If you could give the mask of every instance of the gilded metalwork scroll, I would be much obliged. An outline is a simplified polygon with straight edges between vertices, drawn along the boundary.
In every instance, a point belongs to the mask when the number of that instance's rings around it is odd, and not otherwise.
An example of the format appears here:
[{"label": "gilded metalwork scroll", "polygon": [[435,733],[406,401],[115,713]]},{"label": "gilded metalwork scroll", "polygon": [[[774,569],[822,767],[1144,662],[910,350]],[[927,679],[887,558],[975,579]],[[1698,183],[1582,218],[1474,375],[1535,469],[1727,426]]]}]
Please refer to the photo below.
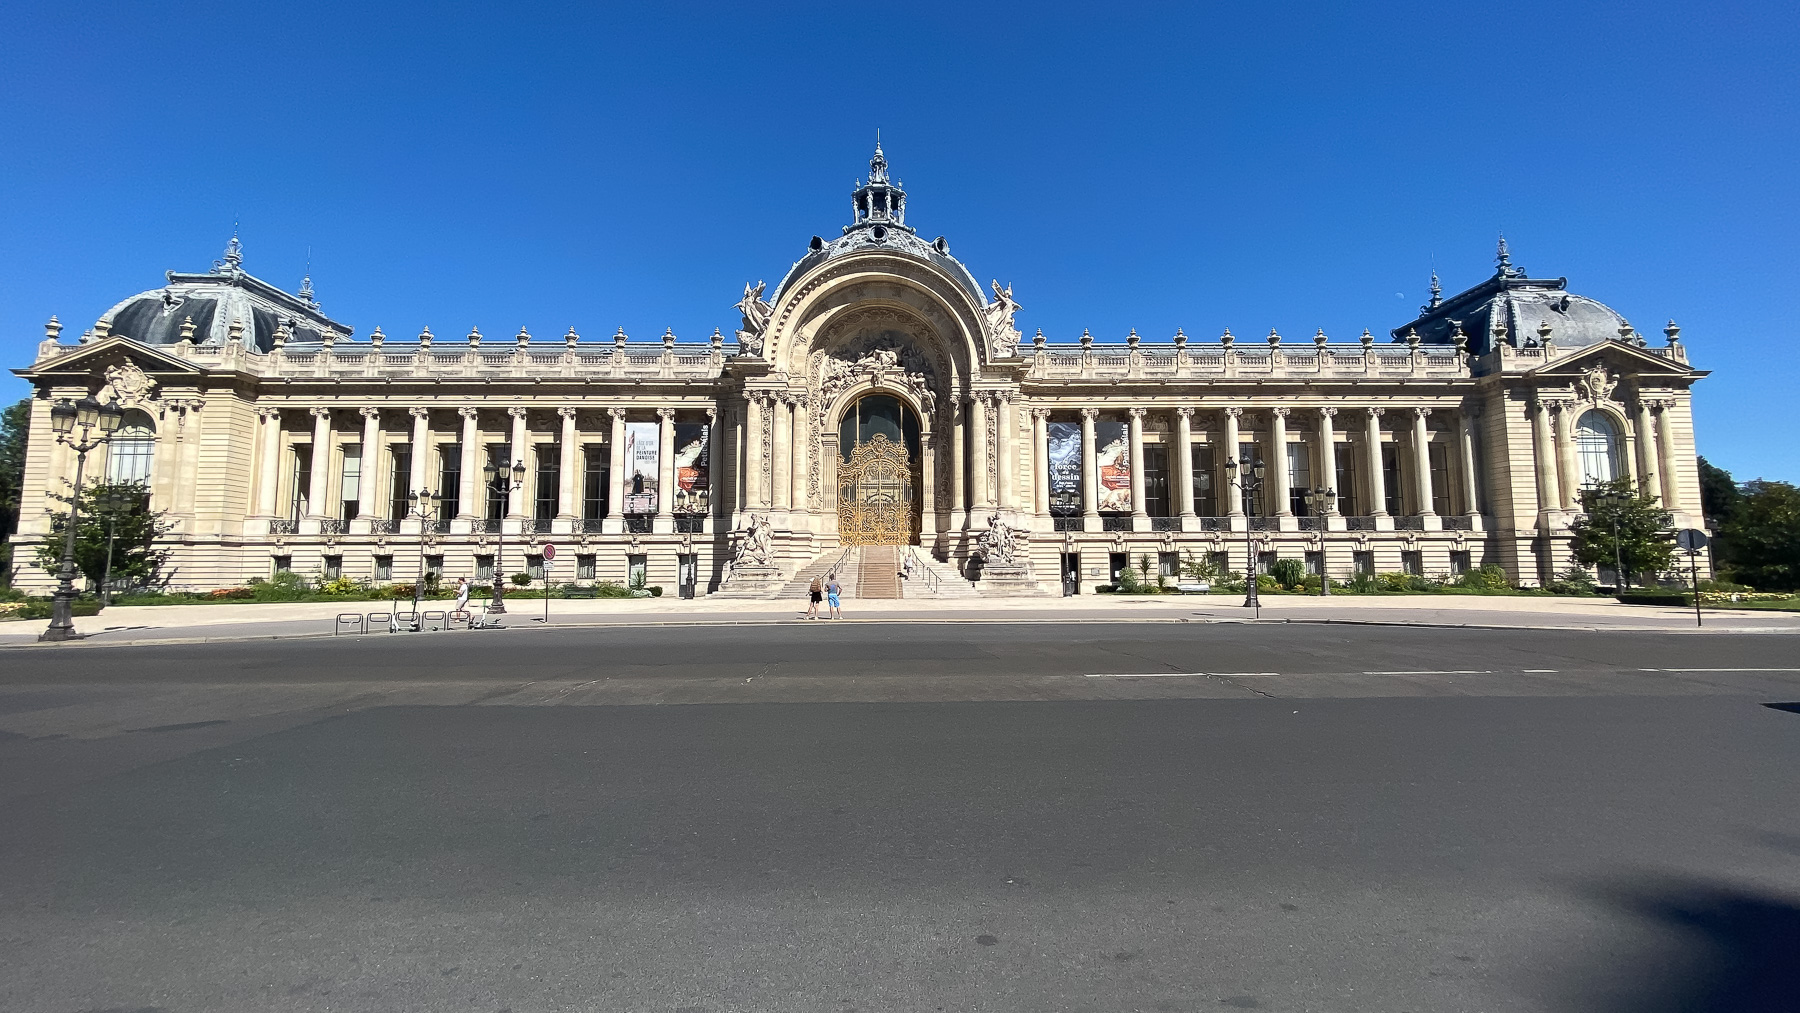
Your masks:
[{"label": "gilded metalwork scroll", "polygon": [[839,541],[845,545],[912,545],[918,536],[920,520],[914,499],[912,467],[904,446],[879,433],[855,447],[848,461],[839,465]]}]

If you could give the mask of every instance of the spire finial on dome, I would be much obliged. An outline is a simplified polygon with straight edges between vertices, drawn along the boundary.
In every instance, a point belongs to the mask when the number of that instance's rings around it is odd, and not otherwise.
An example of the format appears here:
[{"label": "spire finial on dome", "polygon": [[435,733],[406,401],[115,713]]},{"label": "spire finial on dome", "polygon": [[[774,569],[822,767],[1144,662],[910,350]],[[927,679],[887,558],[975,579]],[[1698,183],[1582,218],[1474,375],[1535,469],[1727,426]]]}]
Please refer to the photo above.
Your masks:
[{"label": "spire finial on dome", "polygon": [[215,271],[221,271],[232,272],[241,270],[242,256],[242,247],[239,237],[239,224],[234,220],[233,232],[228,242],[222,259],[214,262]]},{"label": "spire finial on dome", "polygon": [[1442,304],[1442,288],[1438,274],[1434,269],[1431,273],[1429,289],[1431,298],[1426,309],[1434,309]]},{"label": "spire finial on dome", "polygon": [[319,304],[316,299],[310,274],[310,246],[307,255],[305,272],[298,294],[299,298],[310,306],[317,308]]},{"label": "spire finial on dome", "polygon": [[1523,277],[1524,272],[1513,265],[1510,259],[1509,247],[1502,232],[1498,239],[1496,257],[1497,270],[1496,274],[1500,277]]}]

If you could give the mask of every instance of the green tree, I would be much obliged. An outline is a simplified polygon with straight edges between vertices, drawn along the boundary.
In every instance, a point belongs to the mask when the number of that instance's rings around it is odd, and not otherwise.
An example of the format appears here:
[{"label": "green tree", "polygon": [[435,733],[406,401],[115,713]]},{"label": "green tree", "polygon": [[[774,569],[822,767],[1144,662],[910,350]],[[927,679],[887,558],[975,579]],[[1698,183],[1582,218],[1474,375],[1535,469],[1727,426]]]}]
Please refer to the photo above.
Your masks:
[{"label": "green tree", "polygon": [[[29,429],[30,399],[24,399],[6,408],[0,414],[0,541],[16,532],[21,509],[23,484]],[[0,586],[9,586],[12,570],[12,546],[8,543],[0,546]]]},{"label": "green tree", "polygon": [[1581,501],[1585,514],[1571,525],[1572,543],[1576,559],[1585,566],[1614,565],[1616,559],[1623,570],[1620,578],[1627,584],[1633,574],[1669,569],[1673,550],[1671,513],[1661,507],[1657,496],[1644,487],[1634,488],[1630,479],[1618,479],[1589,486],[1581,492]]},{"label": "green tree", "polygon": [[1800,591],[1800,489],[1789,483],[1757,480],[1746,484],[1743,497],[1721,532],[1724,551],[1722,561],[1732,578],[1762,590]]},{"label": "green tree", "polygon": [[1703,516],[1717,527],[1721,527],[1732,519],[1738,506],[1742,503],[1744,495],[1728,470],[1714,466],[1703,457],[1698,457],[1698,466]]},{"label": "green tree", "polygon": [[[100,582],[107,571],[109,520],[113,536],[110,573],[113,579],[140,585],[153,582],[168,551],[154,547],[155,538],[170,529],[163,512],[149,509],[147,492],[142,484],[132,482],[112,483],[100,482],[83,487],[74,550],[74,559],[78,572],[92,584]],[[67,510],[52,515],[50,536],[37,550],[37,564],[53,575],[59,571],[68,523]],[[71,494],[52,494],[52,498],[66,505],[72,502]]]}]

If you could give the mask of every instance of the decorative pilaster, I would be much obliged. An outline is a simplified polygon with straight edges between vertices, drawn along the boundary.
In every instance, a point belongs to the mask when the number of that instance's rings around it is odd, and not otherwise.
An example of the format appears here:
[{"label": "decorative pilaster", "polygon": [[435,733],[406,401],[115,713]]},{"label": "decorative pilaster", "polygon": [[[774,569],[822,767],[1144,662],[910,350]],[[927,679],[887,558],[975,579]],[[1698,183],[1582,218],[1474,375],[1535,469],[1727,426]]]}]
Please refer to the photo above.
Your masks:
[{"label": "decorative pilaster", "polygon": [[552,530],[564,533],[574,533],[580,514],[579,494],[581,478],[581,456],[578,441],[578,409],[572,406],[563,406],[556,409],[561,423],[559,467],[558,510]]},{"label": "decorative pilaster", "polygon": [[[1323,407],[1318,410],[1320,416],[1318,429],[1319,449],[1318,457],[1322,473],[1316,484],[1318,488],[1334,491],[1341,497],[1345,491],[1337,488],[1337,464],[1334,419],[1338,409],[1334,407]],[[1339,516],[1338,500],[1334,500],[1326,507],[1325,517]]]},{"label": "decorative pilaster", "polygon": [[1143,420],[1146,410],[1140,407],[1127,409],[1129,441],[1128,449],[1131,472],[1130,487],[1132,526],[1134,531],[1149,530],[1143,470]]},{"label": "decorative pilaster", "polygon": [[1083,529],[1094,533],[1102,529],[1097,507],[1099,482],[1095,424],[1099,409],[1083,407],[1080,411],[1082,422],[1082,501]]},{"label": "decorative pilaster", "polygon": [[673,507],[675,495],[676,477],[674,461],[674,408],[663,407],[656,410],[659,421],[657,493],[656,513],[653,522],[653,532],[658,533],[674,533]]},{"label": "decorative pilaster", "polygon": [[1433,410],[1428,407],[1416,406],[1412,409],[1414,414],[1412,440],[1415,459],[1414,465],[1416,494],[1418,498],[1418,511],[1426,530],[1439,530],[1441,522],[1433,507],[1435,502],[1429,451],[1429,430],[1426,420]]},{"label": "decorative pilaster", "polygon": [[[1292,409],[1284,406],[1271,406],[1270,411],[1270,473],[1273,480],[1265,489],[1265,496],[1273,502],[1265,502],[1265,510],[1278,518],[1290,518],[1294,516],[1291,499],[1292,478],[1289,466],[1286,421]],[[1282,524],[1284,530],[1288,525]]]},{"label": "decorative pilaster", "polygon": [[1636,447],[1638,463],[1638,477],[1640,488],[1660,493],[1660,471],[1652,407],[1649,401],[1640,396],[1637,407],[1636,432]]},{"label": "decorative pilaster", "polygon": [[1554,411],[1554,442],[1556,471],[1560,493],[1559,508],[1569,512],[1580,511],[1580,471],[1574,443],[1574,421],[1577,411],[1572,401],[1556,399],[1549,404]]},{"label": "decorative pilaster", "polygon": [[[993,467],[990,452],[992,441],[989,407],[989,395],[985,391],[971,397],[973,440],[973,456],[970,471],[973,481],[970,499],[972,511],[992,504],[992,487],[990,483]],[[978,527],[981,523],[981,519],[972,521]]]},{"label": "decorative pilaster", "polygon": [[478,408],[463,406],[457,409],[461,422],[458,510],[452,531],[459,533],[470,533],[476,519],[485,516],[485,492],[480,481],[482,467]]},{"label": "decorative pilaster", "polygon": [[[512,421],[508,460],[502,462],[503,467],[510,469],[515,462],[523,462],[527,453],[529,434],[528,428],[529,410],[522,406],[513,406],[506,410]],[[506,478],[508,486],[506,519],[512,532],[522,533],[526,512],[524,508],[528,482],[520,483],[517,488],[513,488],[513,477],[509,469]]]},{"label": "decorative pilaster", "polygon": [[[1193,407],[1180,407],[1175,410],[1175,446],[1173,450],[1174,465],[1172,469],[1177,485],[1176,503],[1178,516],[1185,519],[1195,517],[1192,432],[1191,421],[1194,411]],[[1189,525],[1183,522],[1183,530],[1189,529]]]},{"label": "decorative pilaster", "polygon": [[1539,523],[1541,528],[1547,531],[1561,522],[1562,500],[1552,428],[1550,402],[1540,398],[1528,407],[1533,429],[1533,449],[1537,483]]},{"label": "decorative pilaster", "polygon": [[407,410],[413,422],[409,458],[408,491],[411,497],[407,517],[402,521],[401,532],[412,534],[422,534],[424,530],[424,521],[418,510],[417,494],[426,489],[428,478],[428,468],[430,449],[430,408],[415,406]]},{"label": "decorative pilaster", "polygon": [[626,409],[622,407],[610,407],[607,412],[611,420],[609,446],[608,502],[606,515],[602,523],[602,531],[606,534],[620,534],[624,532],[624,499],[626,462],[625,455],[626,431]]},{"label": "decorative pilaster", "polygon": [[1033,477],[1032,511],[1041,518],[1048,517],[1050,506],[1047,425],[1050,412],[1048,408],[1034,407],[1029,410],[1032,419]]},{"label": "decorative pilaster", "polygon": [[1476,467],[1476,445],[1478,437],[1479,410],[1473,407],[1465,407],[1461,412],[1458,426],[1459,440],[1458,456],[1462,477],[1462,509],[1473,521],[1475,530],[1480,530],[1480,515],[1481,511],[1478,474]]},{"label": "decorative pilaster", "polygon": [[1385,476],[1382,459],[1383,453],[1381,419],[1384,409],[1379,407],[1365,408],[1366,417],[1365,440],[1365,462],[1370,499],[1370,515],[1377,518],[1388,518]]},{"label": "decorative pilaster", "polygon": [[[1223,467],[1226,461],[1235,462],[1240,458],[1240,420],[1244,408],[1237,406],[1230,406],[1222,409],[1223,447],[1225,458],[1218,463]],[[1241,467],[1226,467],[1225,472],[1228,477],[1226,492],[1228,517],[1241,519],[1245,516],[1243,486]],[[1232,522],[1233,529],[1241,529],[1243,521]]]},{"label": "decorative pilaster", "polygon": [[1684,500],[1680,493],[1680,473],[1677,467],[1672,417],[1676,404],[1673,399],[1663,399],[1654,403],[1657,430],[1662,501],[1663,508],[1675,513],[1688,513]]},{"label": "decorative pilaster", "polygon": [[318,533],[321,521],[330,516],[326,502],[329,474],[332,461],[331,445],[332,441],[332,411],[329,407],[317,406],[310,409],[314,422],[307,516],[310,533]]},{"label": "decorative pilaster", "polygon": [[267,531],[267,522],[277,517],[280,476],[280,465],[283,454],[281,442],[281,409],[264,407],[258,409],[260,442],[258,504],[257,516],[265,522],[262,530]]},{"label": "decorative pilaster", "polygon": [[349,522],[348,529],[351,533],[368,533],[377,514],[379,501],[377,494],[380,471],[380,409],[375,407],[363,407],[357,410],[364,421],[359,452],[359,477],[357,503],[358,516]]}]

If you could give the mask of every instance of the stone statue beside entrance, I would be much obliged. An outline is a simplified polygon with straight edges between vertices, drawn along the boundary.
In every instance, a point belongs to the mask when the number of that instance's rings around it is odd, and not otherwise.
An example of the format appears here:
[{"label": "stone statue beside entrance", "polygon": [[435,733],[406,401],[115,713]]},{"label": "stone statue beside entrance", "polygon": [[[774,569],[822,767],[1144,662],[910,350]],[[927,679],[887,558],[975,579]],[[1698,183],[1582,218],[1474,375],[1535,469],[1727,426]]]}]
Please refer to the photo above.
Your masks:
[{"label": "stone statue beside entrance", "polygon": [[996,358],[1011,358],[1017,354],[1017,348],[1022,336],[1014,323],[1014,316],[1021,307],[1014,299],[1011,284],[1003,288],[997,280],[993,280],[994,301],[981,308],[988,332],[990,345],[990,354]]},{"label": "stone statue beside entrance", "polygon": [[723,583],[735,594],[758,594],[775,590],[785,578],[777,564],[773,542],[773,530],[768,515],[751,513],[744,529],[735,533],[732,556]]},{"label": "stone statue beside entrance", "polygon": [[1041,592],[1030,570],[1029,530],[1006,524],[996,512],[989,517],[987,529],[978,534],[972,555],[980,561],[980,586],[986,592],[998,595],[1033,595]]},{"label": "stone statue beside entrance", "polygon": [[774,312],[773,304],[761,298],[766,283],[760,280],[753,287],[746,282],[743,297],[735,306],[742,316],[742,326],[737,332],[741,354],[758,356],[762,354],[766,332]]}]

